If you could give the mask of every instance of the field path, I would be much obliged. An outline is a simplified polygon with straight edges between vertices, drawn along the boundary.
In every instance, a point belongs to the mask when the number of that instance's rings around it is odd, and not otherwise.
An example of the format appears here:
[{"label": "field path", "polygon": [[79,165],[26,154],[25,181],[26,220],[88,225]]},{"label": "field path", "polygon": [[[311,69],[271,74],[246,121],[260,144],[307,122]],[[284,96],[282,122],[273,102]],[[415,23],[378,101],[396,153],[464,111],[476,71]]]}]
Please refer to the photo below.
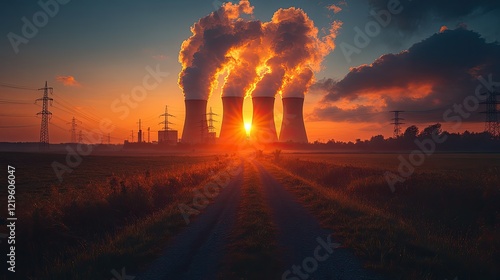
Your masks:
[{"label": "field path", "polygon": [[229,232],[235,220],[238,205],[241,198],[241,193],[240,189],[243,179],[243,172],[240,172],[219,194],[212,204],[208,205],[205,210],[171,241],[169,246],[165,249],[163,255],[152,264],[149,270],[135,279],[154,280],[173,279],[180,280],[207,279],[205,280],[216,279],[218,265],[222,259]]},{"label": "field path", "polygon": [[[272,218],[276,225],[278,243],[283,251],[283,262],[285,265],[285,270],[291,270],[285,279],[320,279],[329,280],[340,279],[344,280],[349,279],[384,279],[374,273],[363,268],[361,263],[353,254],[349,249],[344,248],[338,244],[330,247],[339,247],[332,250],[328,258],[324,255],[326,252],[323,246],[319,251],[320,261],[315,258],[315,251],[318,246],[321,246],[321,242],[318,242],[318,237],[326,243],[330,235],[331,237],[331,232],[321,227],[318,220],[314,217],[261,165],[257,162],[254,162],[259,170],[261,182],[264,186],[264,195],[271,209]],[[300,272],[294,273],[292,266],[300,267]],[[330,242],[334,243],[334,239]]]},{"label": "field path", "polygon": [[[276,238],[284,265],[283,270],[285,280],[310,279],[340,280],[355,279],[384,279],[363,268],[361,263],[350,250],[342,247],[332,246],[331,232],[321,227],[318,220],[311,214],[260,164],[256,161],[251,161],[257,168],[260,182],[263,186],[263,192],[265,203],[269,208],[272,222],[276,225]],[[237,175],[221,192],[217,198],[206,209],[172,240],[160,258],[156,260],[146,272],[135,279],[141,279],[212,280],[217,278],[218,270],[224,257],[226,247],[229,241],[231,228],[235,223],[238,209],[241,199],[241,188],[243,184],[243,173],[249,170],[245,170]]]}]

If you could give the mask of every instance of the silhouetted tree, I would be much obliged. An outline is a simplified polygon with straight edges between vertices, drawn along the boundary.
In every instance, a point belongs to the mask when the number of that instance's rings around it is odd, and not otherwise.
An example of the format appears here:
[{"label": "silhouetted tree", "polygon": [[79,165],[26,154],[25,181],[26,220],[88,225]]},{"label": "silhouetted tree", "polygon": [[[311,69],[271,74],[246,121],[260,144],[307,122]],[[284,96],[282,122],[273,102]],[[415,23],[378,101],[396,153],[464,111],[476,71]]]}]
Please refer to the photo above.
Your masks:
[{"label": "silhouetted tree", "polygon": [[431,125],[425,128],[424,129],[421,133],[420,136],[425,138],[430,137],[432,137],[433,132],[434,133],[438,135],[440,135],[442,132],[441,125],[440,123],[436,123],[438,124]]},{"label": "silhouetted tree", "polygon": [[419,132],[419,128],[417,126],[413,125],[411,126],[409,126],[405,131],[403,135],[405,139],[414,139],[418,136]]}]

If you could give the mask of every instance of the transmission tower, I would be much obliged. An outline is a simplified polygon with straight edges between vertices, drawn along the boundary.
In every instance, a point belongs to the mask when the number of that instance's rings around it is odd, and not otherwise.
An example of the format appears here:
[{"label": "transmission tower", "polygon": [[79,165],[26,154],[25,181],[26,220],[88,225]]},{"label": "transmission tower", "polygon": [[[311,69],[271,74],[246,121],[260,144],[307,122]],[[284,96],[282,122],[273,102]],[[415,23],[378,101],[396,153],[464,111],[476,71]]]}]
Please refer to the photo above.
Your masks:
[{"label": "transmission tower", "polygon": [[148,134],[148,141],[146,142],[150,143],[150,127],[147,128]]},{"label": "transmission tower", "polygon": [[163,114],[158,117],[164,117],[164,121],[159,123],[159,124],[163,124],[163,131],[165,131],[165,139],[168,143],[169,139],[169,135],[168,131],[170,130],[169,125],[174,123],[169,122],[168,118],[171,117],[176,117],[168,113],[168,106],[165,106],[165,110],[164,114]]},{"label": "transmission tower", "polygon": [[43,88],[37,89],[39,90],[43,90],[44,92],[43,97],[39,99],[35,100],[37,101],[35,102],[42,101],[42,111],[36,114],[42,116],[41,126],[40,133],[40,145],[45,148],[47,148],[49,143],[49,131],[48,126],[52,113],[48,110],[49,104],[49,100],[52,104],[53,99],[49,97],[49,93],[52,94],[53,92],[53,88],[47,86],[47,80],[45,83],[45,87]]},{"label": "transmission tower", "polygon": [[494,137],[500,137],[500,130],[499,115],[500,111],[498,109],[498,104],[500,104],[497,97],[500,95],[498,89],[484,93],[482,95],[488,95],[487,100],[479,104],[486,104],[486,111],[479,112],[486,115],[485,124],[485,132],[489,133]]},{"label": "transmission tower", "polygon": [[81,121],[79,121],[74,117],[73,117],[71,122],[66,124],[71,124],[71,143],[77,143],[77,134],[76,129],[77,131],[78,123],[82,124],[81,123]]},{"label": "transmission tower", "polygon": [[132,144],[134,141],[134,132],[132,129],[131,134],[132,142],[131,140]]},{"label": "transmission tower", "polygon": [[107,138],[107,144],[110,145],[111,144],[110,137],[111,139],[110,134],[110,133],[108,133]]},{"label": "transmission tower", "polygon": [[170,130],[169,125],[174,123],[169,122],[168,118],[171,117],[176,117],[168,113],[168,106],[165,106],[165,113],[159,116],[160,117],[164,117],[164,121],[159,123],[159,124],[163,124],[163,130],[166,131]]},{"label": "transmission tower", "polygon": [[220,116],[217,114],[212,112],[212,108],[210,108],[210,112],[208,114],[207,112],[208,120],[208,127],[207,127],[209,132],[215,132],[214,122],[218,122],[212,118],[214,117],[212,116]]},{"label": "transmission tower", "polygon": [[401,125],[406,123],[400,122],[405,119],[400,117],[400,113],[402,113],[405,111],[391,111],[389,112],[394,113],[394,118],[392,119],[394,122],[390,123],[394,125],[394,128],[393,132],[394,138],[398,138],[400,136],[401,132]]}]

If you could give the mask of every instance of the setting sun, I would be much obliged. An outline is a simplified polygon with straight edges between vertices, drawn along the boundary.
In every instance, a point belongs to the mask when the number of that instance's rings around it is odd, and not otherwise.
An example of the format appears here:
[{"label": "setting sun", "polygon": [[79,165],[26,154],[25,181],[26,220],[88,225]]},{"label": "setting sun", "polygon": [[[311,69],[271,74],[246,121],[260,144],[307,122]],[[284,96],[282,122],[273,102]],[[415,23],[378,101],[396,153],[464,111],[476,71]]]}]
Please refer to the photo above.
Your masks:
[{"label": "setting sun", "polygon": [[245,123],[244,126],[245,130],[247,134],[248,135],[249,135],[251,130],[251,125],[252,127],[251,123]]}]

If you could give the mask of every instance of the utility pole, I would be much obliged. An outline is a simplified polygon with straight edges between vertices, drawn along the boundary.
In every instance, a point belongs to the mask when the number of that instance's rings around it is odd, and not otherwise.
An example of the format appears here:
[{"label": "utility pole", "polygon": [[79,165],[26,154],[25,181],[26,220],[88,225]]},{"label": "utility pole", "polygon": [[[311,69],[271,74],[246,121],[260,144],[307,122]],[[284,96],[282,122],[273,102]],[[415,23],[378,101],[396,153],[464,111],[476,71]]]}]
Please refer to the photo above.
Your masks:
[{"label": "utility pole", "polygon": [[134,132],[132,129],[131,133],[132,143],[134,142]]},{"label": "utility pole", "polygon": [[40,134],[40,138],[39,142],[42,149],[47,149],[49,144],[49,129],[48,125],[52,114],[48,109],[49,105],[49,100],[52,104],[53,99],[49,97],[49,93],[53,95],[53,88],[47,86],[47,80],[45,83],[45,87],[37,90],[44,90],[43,97],[35,101],[42,101],[42,111],[36,114],[42,116]]},{"label": "utility pole", "polygon": [[111,141],[110,140],[110,133],[108,133],[107,138],[107,143],[109,146]]},{"label": "utility pole", "polygon": [[150,143],[150,128],[149,126],[147,130],[148,132],[148,141],[146,142]]},{"label": "utility pole", "polygon": [[390,124],[394,124],[394,138],[398,138],[400,136],[401,132],[401,125],[406,123],[400,122],[405,119],[400,117],[400,113],[406,112],[404,111],[391,111],[389,112],[394,113],[394,118],[392,119],[394,122]]}]

